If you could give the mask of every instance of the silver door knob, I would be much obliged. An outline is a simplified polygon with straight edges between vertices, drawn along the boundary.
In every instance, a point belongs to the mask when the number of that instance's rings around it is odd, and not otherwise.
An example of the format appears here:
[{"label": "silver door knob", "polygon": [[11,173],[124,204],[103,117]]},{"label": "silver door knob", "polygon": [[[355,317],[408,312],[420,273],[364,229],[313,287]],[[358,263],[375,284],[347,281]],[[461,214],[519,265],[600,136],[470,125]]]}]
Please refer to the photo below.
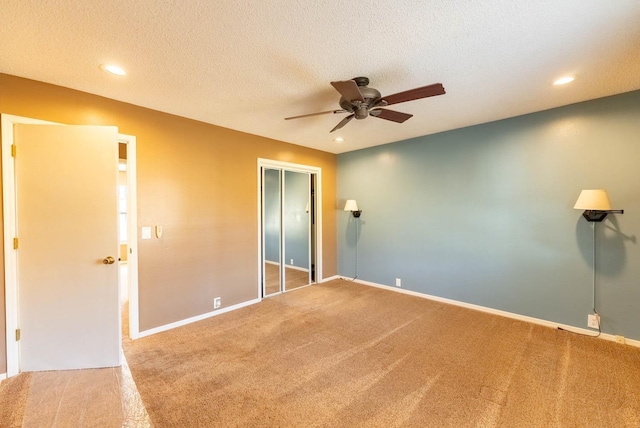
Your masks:
[{"label": "silver door knob", "polygon": [[113,257],[109,256],[103,259],[103,264],[108,265],[113,264],[115,263],[115,259]]}]

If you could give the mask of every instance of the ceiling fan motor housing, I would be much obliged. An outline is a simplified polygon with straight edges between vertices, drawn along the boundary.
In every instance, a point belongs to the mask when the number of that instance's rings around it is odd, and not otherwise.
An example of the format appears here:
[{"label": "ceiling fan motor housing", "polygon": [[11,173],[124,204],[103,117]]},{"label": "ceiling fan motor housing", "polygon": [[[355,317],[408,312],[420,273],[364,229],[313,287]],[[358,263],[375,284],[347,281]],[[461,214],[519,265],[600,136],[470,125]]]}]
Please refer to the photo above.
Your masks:
[{"label": "ceiling fan motor housing", "polygon": [[375,102],[381,98],[381,94],[378,90],[364,86],[359,86],[358,88],[361,94],[364,99],[364,103],[357,101],[353,103],[349,100],[347,100],[343,97],[340,98],[339,104],[343,109],[354,113],[356,119],[363,119],[367,117],[369,110],[375,103]]}]

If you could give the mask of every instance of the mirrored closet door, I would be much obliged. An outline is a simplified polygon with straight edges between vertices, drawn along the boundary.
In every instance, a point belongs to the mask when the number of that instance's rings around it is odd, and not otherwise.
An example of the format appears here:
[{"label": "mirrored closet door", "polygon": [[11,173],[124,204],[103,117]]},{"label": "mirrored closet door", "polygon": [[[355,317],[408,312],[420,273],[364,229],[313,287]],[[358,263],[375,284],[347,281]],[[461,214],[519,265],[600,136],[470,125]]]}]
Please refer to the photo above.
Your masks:
[{"label": "mirrored closet door", "polygon": [[262,258],[263,296],[268,296],[310,284],[314,279],[314,268],[312,247],[313,233],[313,216],[314,204],[312,193],[313,174],[277,168],[263,167],[262,172]]}]

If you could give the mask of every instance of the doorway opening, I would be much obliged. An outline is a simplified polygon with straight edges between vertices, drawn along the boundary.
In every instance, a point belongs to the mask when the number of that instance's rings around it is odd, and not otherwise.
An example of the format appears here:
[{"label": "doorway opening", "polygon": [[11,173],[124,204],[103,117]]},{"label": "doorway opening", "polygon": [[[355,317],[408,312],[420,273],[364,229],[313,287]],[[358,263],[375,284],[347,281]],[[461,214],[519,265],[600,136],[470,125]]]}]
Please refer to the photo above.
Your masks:
[{"label": "doorway opening", "polygon": [[[118,237],[119,251],[118,256],[121,322],[123,337],[133,339],[138,338],[137,271],[137,257],[131,257],[137,241],[135,218],[135,201],[131,201],[130,188],[133,184],[133,193],[135,198],[135,178],[130,170],[135,174],[135,165],[130,165],[129,157],[133,155],[135,160],[135,147],[123,138],[118,141]],[[130,281],[135,274],[136,287],[132,292]],[[135,304],[131,304],[130,294],[135,293],[134,298]],[[131,258],[132,264],[128,263]]]}]

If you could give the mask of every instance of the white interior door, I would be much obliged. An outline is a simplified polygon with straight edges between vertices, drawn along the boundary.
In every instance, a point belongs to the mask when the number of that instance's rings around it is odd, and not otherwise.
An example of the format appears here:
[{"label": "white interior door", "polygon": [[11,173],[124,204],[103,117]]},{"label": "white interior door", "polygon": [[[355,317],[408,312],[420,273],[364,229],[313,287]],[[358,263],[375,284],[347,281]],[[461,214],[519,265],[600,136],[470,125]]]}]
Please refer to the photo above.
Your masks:
[{"label": "white interior door", "polygon": [[118,151],[117,128],[109,127],[14,124],[17,234],[19,246],[17,252],[18,305],[20,336],[20,371],[58,370],[119,366],[121,338],[119,304],[117,177]]}]

